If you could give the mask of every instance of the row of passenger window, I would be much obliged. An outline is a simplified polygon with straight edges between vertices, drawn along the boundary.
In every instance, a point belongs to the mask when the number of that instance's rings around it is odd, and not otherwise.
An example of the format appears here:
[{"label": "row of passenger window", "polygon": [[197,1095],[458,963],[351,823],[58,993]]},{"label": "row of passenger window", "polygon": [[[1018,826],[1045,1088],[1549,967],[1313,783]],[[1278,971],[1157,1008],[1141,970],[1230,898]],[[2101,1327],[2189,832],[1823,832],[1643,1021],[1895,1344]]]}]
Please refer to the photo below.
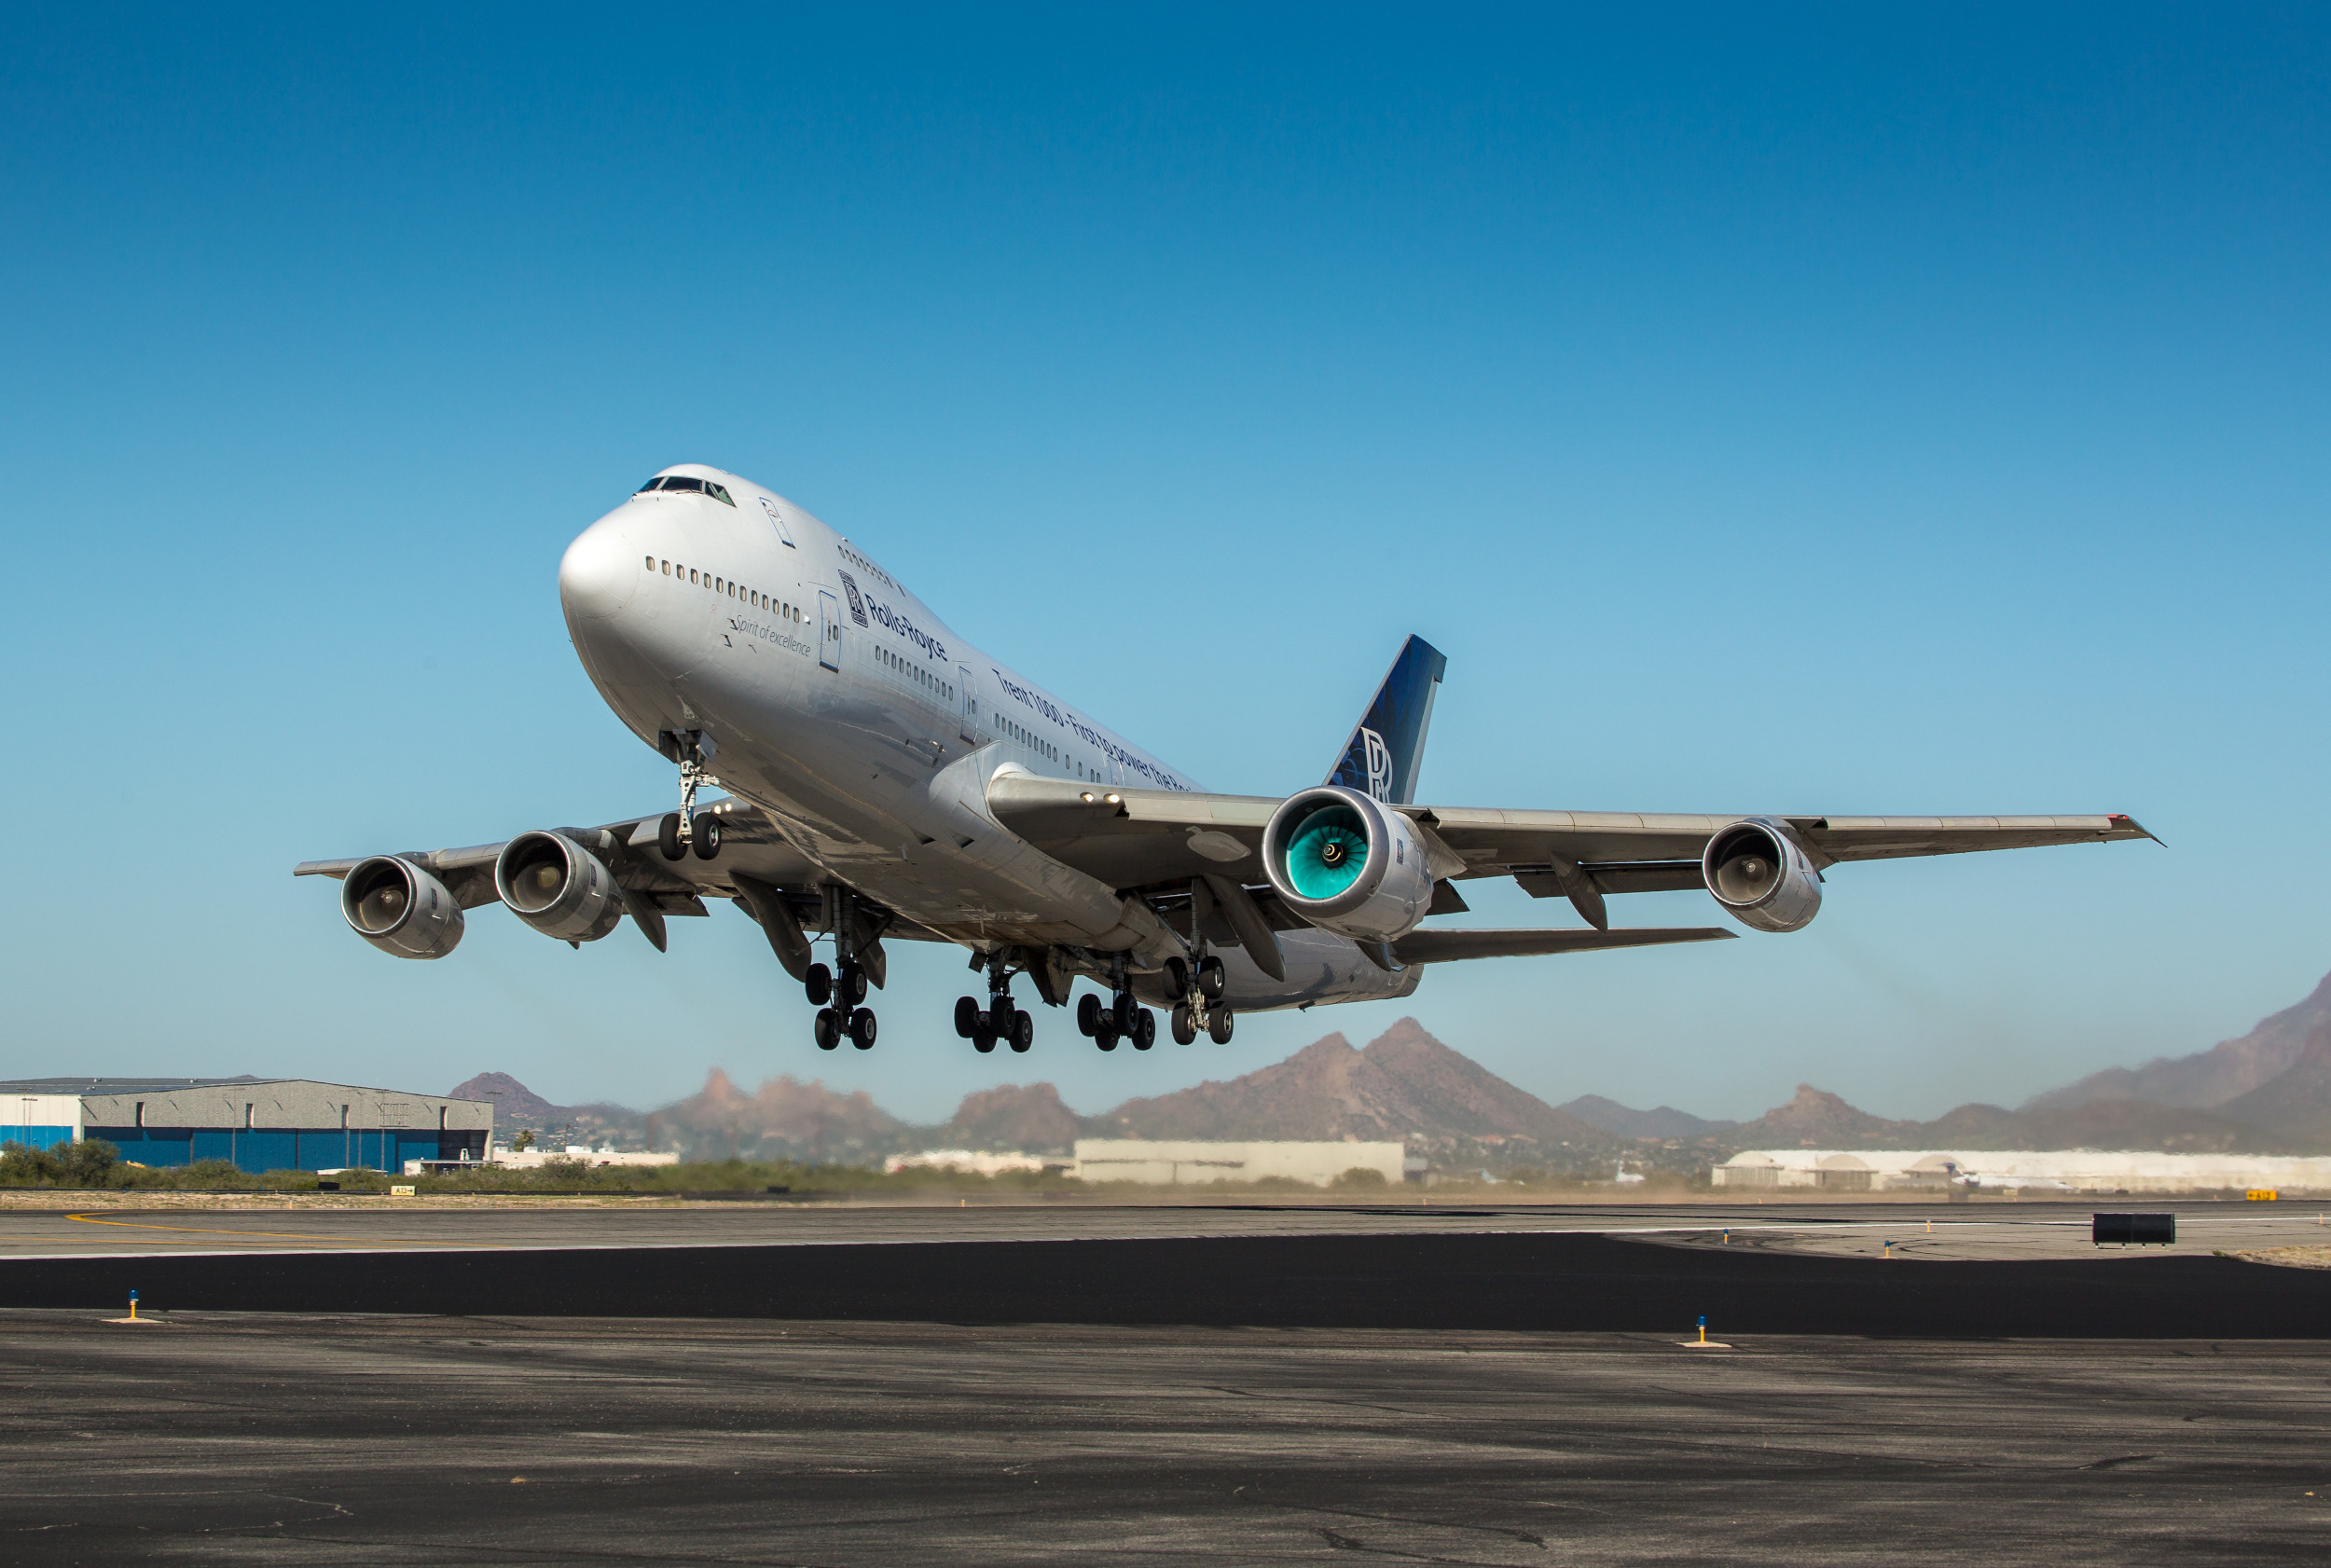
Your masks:
[{"label": "row of passenger window", "polygon": [[924,667],[904,658],[888,648],[876,645],[876,653],[878,660],[905,677],[931,691],[940,701],[953,702],[957,689],[952,683],[943,680]]},{"label": "row of passenger window", "polygon": [[1000,727],[1012,737],[1028,749],[1055,763],[1061,761],[1058,749],[1008,718],[999,720]]},{"label": "row of passenger window", "polygon": [[673,475],[650,479],[636,494],[644,494],[652,491],[702,493],[733,507],[736,503],[724,487],[711,481],[683,475]]},{"label": "row of passenger window", "polygon": [[731,581],[650,556],[644,558],[646,571],[678,578],[693,585],[699,585],[725,597],[734,598],[793,622],[806,624],[806,612],[802,609]]}]

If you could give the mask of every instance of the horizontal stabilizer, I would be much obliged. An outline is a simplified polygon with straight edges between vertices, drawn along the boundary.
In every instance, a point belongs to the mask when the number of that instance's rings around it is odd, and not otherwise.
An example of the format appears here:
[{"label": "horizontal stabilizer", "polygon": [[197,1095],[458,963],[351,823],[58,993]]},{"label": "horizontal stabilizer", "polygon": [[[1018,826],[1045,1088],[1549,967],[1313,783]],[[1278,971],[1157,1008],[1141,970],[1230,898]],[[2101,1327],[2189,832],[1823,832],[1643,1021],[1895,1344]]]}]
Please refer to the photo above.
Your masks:
[{"label": "horizontal stabilizer", "polygon": [[1435,929],[1415,931],[1391,943],[1394,957],[1406,966],[1477,958],[1551,955],[1651,945],[1733,939],[1735,932],[1717,928],[1603,929],[1563,928],[1550,928]]}]

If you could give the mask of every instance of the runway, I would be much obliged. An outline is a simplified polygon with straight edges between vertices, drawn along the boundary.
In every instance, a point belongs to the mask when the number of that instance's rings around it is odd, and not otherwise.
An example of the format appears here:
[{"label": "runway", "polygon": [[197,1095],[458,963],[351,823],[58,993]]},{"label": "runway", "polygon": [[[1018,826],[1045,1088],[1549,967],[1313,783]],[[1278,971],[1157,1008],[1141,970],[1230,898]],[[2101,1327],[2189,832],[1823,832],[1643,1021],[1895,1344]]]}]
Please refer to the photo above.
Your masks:
[{"label": "runway", "polygon": [[[2331,1204],[2241,1204],[2189,1200],[1947,1204],[1692,1203],[1557,1205],[1406,1202],[1374,1204],[965,1204],[731,1203],[685,1204],[650,1200],[614,1205],[433,1206],[425,1200],[338,1200],[328,1205],[249,1200],[213,1207],[78,1206],[60,1192],[55,1208],[0,1208],[0,1264],[12,1258],[134,1258],[176,1253],[543,1250],[1070,1241],[1264,1236],[1589,1233],[1838,1257],[1894,1257],[1927,1260],[2139,1258],[2331,1244]],[[2098,1250],[2090,1244],[2090,1215],[2099,1208],[2134,1208],[2179,1215],[2179,1244],[2172,1249]]]},{"label": "runway", "polygon": [[2316,1343],[1989,1342],[1739,1337],[1731,1353],[1681,1351],[1671,1335],[945,1326],[798,1322],[176,1314],[167,1327],[112,1328],[89,1313],[12,1313],[0,1321],[9,1485],[0,1491],[0,1550],[11,1563],[596,1563],[931,1564],[1317,1562],[1863,1564],[1917,1561],[2073,1564],[2320,1562],[2331,1530],[2331,1354]]},{"label": "runway", "polygon": [[1935,1204],[1933,1210],[1775,1212],[1368,1207],[1124,1207],[523,1210],[137,1211],[8,1217],[14,1255],[0,1259],[0,1303],[35,1308],[119,1308],[135,1288],[146,1312],[423,1313],[443,1314],[1587,1332],[1677,1332],[1704,1314],[1720,1332],[1960,1337],[2307,1339],[2331,1332],[2331,1269],[2279,1268],[2222,1255],[2324,1234],[2303,1215],[2257,1216],[2224,1205],[2186,1217],[2176,1249],[2094,1249],[2085,1211],[2059,1206],[1964,1219]]}]

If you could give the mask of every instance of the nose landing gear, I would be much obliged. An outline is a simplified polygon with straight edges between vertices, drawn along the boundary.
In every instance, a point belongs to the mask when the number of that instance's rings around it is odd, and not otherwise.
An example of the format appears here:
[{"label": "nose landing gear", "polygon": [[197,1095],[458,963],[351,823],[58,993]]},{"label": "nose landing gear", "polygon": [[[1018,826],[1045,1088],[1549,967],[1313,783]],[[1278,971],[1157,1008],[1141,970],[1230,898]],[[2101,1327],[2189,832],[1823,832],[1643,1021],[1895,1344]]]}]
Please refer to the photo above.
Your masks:
[{"label": "nose landing gear", "polygon": [[695,804],[699,786],[720,787],[720,781],[709,769],[718,748],[714,740],[699,731],[664,732],[659,736],[660,748],[680,765],[681,810],[665,815],[658,823],[658,849],[666,860],[677,862],[692,852],[699,860],[711,860],[720,849],[721,832],[718,818],[710,811],[697,812]]}]

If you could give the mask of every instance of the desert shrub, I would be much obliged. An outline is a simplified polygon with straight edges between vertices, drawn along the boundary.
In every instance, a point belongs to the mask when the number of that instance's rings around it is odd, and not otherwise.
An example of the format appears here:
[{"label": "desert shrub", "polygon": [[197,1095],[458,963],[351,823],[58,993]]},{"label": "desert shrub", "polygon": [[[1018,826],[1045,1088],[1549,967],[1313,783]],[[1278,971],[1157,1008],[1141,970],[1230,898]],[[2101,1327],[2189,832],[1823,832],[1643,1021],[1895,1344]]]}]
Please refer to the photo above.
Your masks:
[{"label": "desert shrub", "polygon": [[1331,1185],[1336,1190],[1384,1190],[1389,1185],[1382,1172],[1372,1167],[1356,1166],[1347,1169],[1334,1179]]},{"label": "desert shrub", "polygon": [[62,1173],[60,1162],[49,1150],[34,1148],[15,1140],[0,1143],[0,1184],[14,1186],[53,1185],[60,1179]]}]

